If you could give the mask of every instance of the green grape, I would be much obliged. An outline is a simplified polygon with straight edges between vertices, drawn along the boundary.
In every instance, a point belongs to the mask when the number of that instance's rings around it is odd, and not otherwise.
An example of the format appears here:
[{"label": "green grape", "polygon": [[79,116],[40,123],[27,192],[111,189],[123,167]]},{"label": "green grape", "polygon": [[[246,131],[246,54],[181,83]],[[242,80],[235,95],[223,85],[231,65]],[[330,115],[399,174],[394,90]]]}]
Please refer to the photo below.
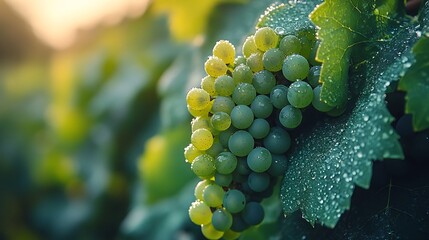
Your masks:
[{"label": "green grape", "polygon": [[276,48],[275,48],[267,50],[263,55],[263,59],[262,57],[263,62],[263,66],[268,70],[272,72],[277,72],[281,70],[283,65],[283,62],[285,58],[285,55],[280,49]]},{"label": "green grape", "polygon": [[314,66],[310,68],[309,73],[307,79],[308,82],[311,86],[313,88],[318,87],[320,83],[319,84],[320,74],[321,66]]},{"label": "green grape", "polygon": [[272,176],[274,177],[278,177],[283,176],[287,168],[287,159],[285,155],[282,155],[272,154],[272,163],[270,167],[267,172]]},{"label": "green grape", "polygon": [[248,154],[247,159],[247,163],[250,169],[255,172],[260,173],[265,171],[268,170],[271,165],[272,159],[270,151],[265,148],[261,147],[256,147]]},{"label": "green grape", "polygon": [[266,119],[258,118],[254,120],[252,124],[248,129],[249,133],[256,139],[261,139],[267,136],[268,132],[269,134],[270,127],[269,122],[265,120]]},{"label": "green grape", "polygon": [[285,130],[279,127],[275,127],[271,128],[270,133],[264,138],[263,143],[266,148],[273,154],[282,154],[286,152],[290,147],[291,143],[291,139],[289,133]]},{"label": "green grape", "polygon": [[258,53],[254,53],[247,58],[246,65],[249,66],[253,73],[258,72],[264,69],[262,58],[263,56],[263,54],[259,52]]},{"label": "green grape", "polygon": [[302,81],[297,81],[293,83],[289,86],[289,87],[287,95],[288,100],[291,105],[297,108],[302,108],[306,107],[311,104],[311,103],[313,99],[313,90],[310,85],[306,82]]},{"label": "green grape", "polygon": [[223,201],[223,205],[228,212],[233,213],[237,213],[241,212],[244,208],[246,204],[246,199],[244,194],[240,191],[236,189],[231,189],[225,193]]},{"label": "green grape", "polygon": [[221,96],[229,96],[233,93],[235,86],[235,84],[233,78],[227,75],[223,75],[216,78],[214,85],[216,93]]},{"label": "green grape", "polygon": [[252,111],[251,108],[245,105],[236,105],[231,112],[231,117],[232,125],[237,128],[240,129],[245,129],[249,127],[252,123],[254,119],[254,116]]},{"label": "green grape", "polygon": [[[204,202],[198,200],[194,202],[193,202],[190,207],[188,211],[189,216],[192,222],[198,225],[211,223],[212,219],[212,213],[210,207],[205,204]],[[231,218],[232,220],[232,215]]]},{"label": "green grape", "polygon": [[200,155],[201,155],[205,152],[198,150],[191,142],[184,150],[184,154],[185,158],[188,163],[192,163],[193,160]]},{"label": "green grape", "polygon": [[194,131],[191,136],[191,143],[198,149],[202,151],[209,149],[212,145],[214,140],[213,137],[212,133],[207,129],[203,128],[201,128]]},{"label": "green grape", "polygon": [[294,54],[299,54],[301,50],[302,46],[301,42],[300,41],[296,36],[292,35],[287,35],[280,41],[279,48],[286,56]]},{"label": "green grape", "polygon": [[223,236],[224,232],[216,230],[210,222],[209,224],[205,224],[201,225],[201,231],[205,238],[212,240],[220,239]]},{"label": "green grape", "polygon": [[285,78],[292,82],[299,80],[302,80],[306,78],[309,72],[309,64],[307,60],[302,56],[297,54],[293,54],[286,57],[285,61],[283,62],[282,71],[283,74]]},{"label": "green grape", "polygon": [[241,232],[249,228],[249,224],[246,223],[243,219],[241,215],[242,214],[233,214],[233,223],[231,227],[231,230],[238,232]]},{"label": "green grape", "polygon": [[232,93],[232,98],[235,103],[239,105],[250,105],[256,96],[256,90],[252,84],[246,83],[239,83],[235,88],[233,94]]},{"label": "green grape", "polygon": [[187,108],[190,114],[195,117],[204,116],[208,116],[208,115],[211,110],[214,101],[210,101],[208,105],[203,109],[201,110],[197,110],[193,109],[188,105],[187,104]]},{"label": "green grape", "polygon": [[237,162],[237,165],[236,170],[238,174],[242,175],[246,175],[250,174],[251,171],[247,164],[247,159],[245,158],[239,158]]},{"label": "green grape", "polygon": [[199,156],[194,159],[191,165],[191,170],[199,177],[204,179],[208,179],[214,176],[215,170],[215,166],[213,157],[207,154],[204,154]]},{"label": "green grape", "polygon": [[204,129],[210,130],[211,128],[210,123],[210,119],[209,117],[205,117],[199,116],[201,117],[197,117],[193,119],[192,118],[191,125],[191,131],[194,132],[199,129],[206,128]]},{"label": "green grape", "polygon": [[222,205],[222,203],[224,195],[224,191],[222,187],[216,184],[210,184],[204,188],[202,196],[203,196],[203,201],[210,207],[217,207]]},{"label": "green grape", "polygon": [[212,56],[208,58],[208,59],[205,63],[204,67],[207,74],[213,77],[218,77],[226,74],[228,69],[228,68],[221,58],[220,60],[220,58],[213,56]]},{"label": "green grape", "polygon": [[255,42],[255,43],[258,49],[262,51],[266,51],[273,48],[277,47],[279,39],[279,37],[277,34],[272,28],[268,27],[264,27],[259,29],[255,32],[254,38]]},{"label": "green grape", "polygon": [[234,61],[234,66],[236,67],[238,66],[246,63],[246,58],[243,56],[237,56]]},{"label": "green grape", "polygon": [[221,237],[225,240],[234,240],[239,238],[241,234],[240,232],[236,232],[231,230],[230,228],[229,230],[225,231],[223,236]]},{"label": "green grape", "polygon": [[222,152],[217,156],[215,160],[216,171],[222,174],[228,174],[232,173],[235,169],[237,165],[237,159],[235,155],[230,152]]},{"label": "green grape", "polygon": [[275,77],[270,71],[266,70],[262,70],[254,74],[252,82],[254,87],[255,88],[257,93],[262,94],[269,94],[274,86],[276,85],[276,81]]},{"label": "green grape", "polygon": [[219,141],[222,145],[224,148],[228,147],[228,142],[231,135],[237,131],[237,129],[232,126],[226,130],[221,132],[219,135]]},{"label": "green grape", "polygon": [[211,95],[212,96],[216,96],[215,85],[214,87],[215,79],[217,79],[211,76],[205,76],[201,81],[201,88]]},{"label": "green grape", "polygon": [[211,111],[213,113],[220,112],[224,112],[228,114],[230,114],[235,105],[231,97],[217,96],[214,100]]},{"label": "green grape", "polygon": [[316,42],[312,48],[310,54],[309,59],[309,63],[314,66],[321,65],[321,62],[317,61],[316,59],[317,51],[319,47],[320,43],[320,41],[316,41]]},{"label": "green grape", "polygon": [[242,157],[247,156],[254,147],[254,140],[252,136],[247,131],[241,130],[239,130],[230,136],[228,143],[228,147],[233,154],[237,156]]},{"label": "green grape", "polygon": [[217,112],[213,114],[210,119],[211,127],[212,125],[214,129],[219,131],[223,131],[229,128],[231,124],[231,119],[229,115],[227,113],[223,112]]},{"label": "green grape", "polygon": [[270,116],[273,110],[273,106],[269,98],[265,95],[257,95],[251,105],[251,108],[256,118],[266,118]]},{"label": "green grape", "polygon": [[203,190],[209,185],[213,184],[212,180],[206,179],[205,180],[199,181],[195,187],[194,191],[194,195],[197,200],[199,200],[203,201]]},{"label": "green grape", "polygon": [[326,103],[321,101],[320,96],[320,95],[322,88],[323,87],[319,86],[313,89],[313,97],[312,104],[314,108],[321,112],[326,112],[331,111],[334,107],[331,106]]},{"label": "green grape", "polygon": [[229,41],[225,40],[219,40],[215,45],[213,49],[213,56],[215,56],[223,60],[224,63],[229,64],[233,63],[234,62],[235,54],[235,48]]},{"label": "green grape", "polygon": [[269,174],[265,173],[260,173],[254,172],[250,174],[248,178],[248,182],[249,188],[255,192],[262,192],[269,188],[270,182],[270,178]]},{"label": "green grape", "polygon": [[226,187],[230,186],[230,185],[232,182],[233,178],[232,174],[224,174],[216,173],[214,177],[215,177],[215,183],[219,185],[219,186]]},{"label": "green grape", "polygon": [[260,203],[256,202],[248,202],[241,215],[245,223],[249,224],[250,225],[257,225],[262,222],[262,221],[264,218],[264,211]]},{"label": "green grape", "polygon": [[215,140],[214,141],[211,147],[205,151],[205,153],[211,155],[209,156],[215,157],[219,154],[224,151],[224,147],[220,142],[219,138],[217,137],[213,139]]},{"label": "green grape", "polygon": [[290,105],[287,105],[280,111],[279,116],[279,120],[282,125],[287,128],[291,129],[295,128],[300,125],[300,124],[302,120],[302,115],[301,110],[294,107]]},{"label": "green grape", "polygon": [[229,229],[230,229],[233,220],[232,217],[231,213],[230,213],[224,209],[218,209],[213,212],[212,219],[211,221],[214,228],[219,231],[225,231]]},{"label": "green grape", "polygon": [[287,99],[287,97],[288,87],[284,85],[276,85],[271,91],[270,95],[270,99],[274,107],[278,109],[281,109],[289,103]]},{"label": "green grape", "polygon": [[189,107],[195,110],[201,110],[205,108],[206,108],[210,101],[210,95],[205,90],[198,88],[193,88],[187,93],[186,100]]},{"label": "green grape", "polygon": [[252,54],[257,53],[259,52],[255,43],[255,41],[254,36],[251,36],[247,37],[242,47],[242,52],[245,58],[249,58]]},{"label": "green grape", "polygon": [[233,78],[235,83],[237,84],[242,82],[247,83],[252,83],[253,73],[250,67],[244,64],[242,64],[238,66],[233,70],[232,75]]}]

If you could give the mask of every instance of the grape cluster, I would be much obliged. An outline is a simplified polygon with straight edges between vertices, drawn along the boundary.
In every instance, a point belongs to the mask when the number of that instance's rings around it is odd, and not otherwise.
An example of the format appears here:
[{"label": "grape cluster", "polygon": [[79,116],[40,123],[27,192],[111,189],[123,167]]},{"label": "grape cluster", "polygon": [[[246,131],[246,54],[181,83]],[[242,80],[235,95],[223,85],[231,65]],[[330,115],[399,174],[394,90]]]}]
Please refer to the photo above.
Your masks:
[{"label": "grape cluster", "polygon": [[218,41],[213,49],[213,56],[209,57],[204,66],[207,76],[202,79],[200,88],[192,88],[187,95],[188,111],[195,117],[192,121],[191,143],[185,148],[184,155],[192,170],[201,180],[195,187],[195,200],[189,209],[189,217],[195,224],[200,225],[203,235],[209,239],[237,239],[241,232],[252,226],[260,224],[264,218],[264,211],[260,202],[271,195],[278,178],[284,174],[287,166],[287,159],[285,155],[291,145],[289,130],[297,128],[302,122],[302,111],[311,106],[322,112],[330,112],[333,108],[320,100],[321,87],[319,83],[320,67],[314,60],[307,60],[316,46],[304,46],[302,39],[292,35],[280,36],[271,28],[265,27],[257,30],[255,34],[246,39],[242,48],[243,56],[236,57],[235,47],[226,40]]}]

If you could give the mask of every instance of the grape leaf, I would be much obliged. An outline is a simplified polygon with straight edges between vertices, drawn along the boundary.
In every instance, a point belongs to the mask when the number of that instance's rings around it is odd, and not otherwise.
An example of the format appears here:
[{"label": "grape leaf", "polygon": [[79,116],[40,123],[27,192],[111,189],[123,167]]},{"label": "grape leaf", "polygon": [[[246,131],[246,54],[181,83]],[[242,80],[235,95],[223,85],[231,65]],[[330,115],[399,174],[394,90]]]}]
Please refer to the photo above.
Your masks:
[{"label": "grape leaf", "polygon": [[415,45],[412,50],[416,61],[407,71],[401,79],[399,83],[398,88],[407,92],[406,99],[406,108],[405,106],[406,113],[409,113],[413,115],[413,127],[415,131],[423,130],[429,127],[429,105],[427,104],[429,101],[429,37],[423,36]]},{"label": "grape leaf", "polygon": [[304,218],[313,224],[317,221],[331,228],[335,226],[342,213],[350,207],[350,198],[356,185],[368,189],[372,173],[372,160],[387,158],[403,158],[401,146],[398,141],[398,136],[390,125],[392,118],[385,105],[384,98],[385,90],[391,81],[397,80],[408,64],[409,58],[409,48],[416,40],[415,28],[404,19],[400,19],[401,24],[392,24],[388,29],[392,34],[389,40],[375,41],[362,49],[370,58],[354,65],[350,73],[352,99],[345,114],[338,118],[328,118],[318,123],[297,139],[297,147],[290,154],[290,166],[285,174],[281,195],[285,214],[301,209]]}]

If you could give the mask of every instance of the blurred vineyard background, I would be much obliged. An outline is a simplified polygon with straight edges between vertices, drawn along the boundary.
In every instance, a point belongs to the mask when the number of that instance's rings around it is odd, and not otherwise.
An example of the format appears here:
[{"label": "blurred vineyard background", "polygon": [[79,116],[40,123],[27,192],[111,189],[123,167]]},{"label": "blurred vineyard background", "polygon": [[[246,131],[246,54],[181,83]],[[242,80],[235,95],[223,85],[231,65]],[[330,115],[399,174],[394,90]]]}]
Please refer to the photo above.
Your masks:
[{"label": "blurred vineyard background", "polygon": [[50,1],[0,0],[0,239],[200,239],[199,228],[189,221],[186,210],[193,199],[193,187],[196,181],[183,157],[183,149],[189,142],[190,128],[185,99],[186,91],[197,84],[204,75],[203,63],[217,40],[226,39],[239,46],[247,34],[252,33],[258,18],[273,1],[243,0],[188,0],[182,1],[166,0],[90,1]]}]

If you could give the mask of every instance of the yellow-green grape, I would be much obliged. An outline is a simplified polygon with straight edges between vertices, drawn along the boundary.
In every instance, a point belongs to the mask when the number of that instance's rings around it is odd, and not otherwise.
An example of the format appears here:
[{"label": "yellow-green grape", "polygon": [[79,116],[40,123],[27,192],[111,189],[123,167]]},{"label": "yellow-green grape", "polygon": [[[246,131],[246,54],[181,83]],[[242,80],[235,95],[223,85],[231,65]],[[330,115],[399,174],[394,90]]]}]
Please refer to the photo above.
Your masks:
[{"label": "yellow-green grape", "polygon": [[227,73],[228,68],[223,60],[215,56],[212,56],[208,58],[208,59],[205,63],[205,70],[207,74],[213,77],[218,77]]},{"label": "yellow-green grape", "polygon": [[193,132],[191,136],[191,143],[198,149],[203,151],[208,149],[212,146],[214,139],[213,141],[213,136],[211,132],[207,129],[203,128],[200,128]]},{"label": "yellow-green grape", "polygon": [[231,124],[231,120],[230,115],[224,112],[217,112],[212,115],[210,121],[212,127],[213,125],[213,128],[219,131],[223,131],[229,128]]},{"label": "yellow-green grape", "polygon": [[225,231],[223,236],[222,238],[226,240],[234,240],[239,238],[241,234],[240,232],[236,232],[230,229],[226,231]]},{"label": "yellow-green grape", "polygon": [[255,43],[255,41],[254,36],[250,36],[248,37],[247,37],[244,43],[242,48],[242,52],[244,56],[244,57],[249,58],[252,54],[256,53],[260,52],[259,51]]},{"label": "yellow-green grape", "polygon": [[191,144],[189,144],[184,150],[184,155],[187,163],[192,163],[193,160],[200,155],[204,154],[204,152],[199,150],[194,146]]},{"label": "yellow-green grape", "polygon": [[223,40],[219,40],[215,45],[213,49],[213,55],[223,60],[225,62],[223,63],[229,64],[233,63],[235,58],[235,48],[229,41]]},{"label": "yellow-green grape", "polygon": [[222,205],[224,194],[225,193],[222,187],[216,184],[211,184],[204,188],[203,193],[203,200],[208,206],[213,207],[218,207]]},{"label": "yellow-green grape", "polygon": [[198,200],[194,202],[193,202],[190,207],[188,211],[189,216],[192,222],[198,225],[205,224],[207,224],[211,222],[212,214],[210,207],[205,204],[204,202]]},{"label": "yellow-green grape", "polygon": [[193,109],[188,105],[187,104],[187,108],[190,114],[195,117],[204,116],[208,116],[209,113],[211,109],[214,102],[213,100],[209,102],[209,103],[205,108],[201,110],[197,110]]},{"label": "yellow-green grape", "polygon": [[206,108],[210,101],[210,97],[209,93],[202,89],[198,88],[192,88],[188,93],[186,97],[187,103],[191,109],[197,110],[201,110]]},{"label": "yellow-green grape", "polygon": [[258,72],[264,69],[263,62],[263,54],[259,52],[258,53],[254,53],[248,58],[247,59],[246,63],[254,73],[257,72]]},{"label": "yellow-green grape", "polygon": [[216,95],[215,86],[214,88],[214,83],[216,78],[215,78],[211,76],[205,76],[201,81],[201,88],[207,92],[210,94],[208,95],[214,96]]},{"label": "yellow-green grape", "polygon": [[[216,170],[213,157],[207,154],[202,154],[194,159],[191,165],[191,169],[194,173],[194,174],[203,179],[209,179],[213,177],[216,171]],[[203,192],[203,197],[204,195],[204,190]]]},{"label": "yellow-green grape", "polygon": [[209,130],[211,129],[210,122],[210,117],[206,116],[202,117],[201,115],[201,117],[197,117],[193,119],[192,118],[191,125],[191,131],[193,132],[199,129],[204,128]]},{"label": "yellow-green grape", "polygon": [[210,222],[209,224],[205,224],[201,226],[201,230],[205,238],[212,240],[219,239],[223,236],[224,232],[216,230]]},{"label": "yellow-green grape", "polygon": [[259,50],[264,51],[264,52],[272,48],[278,47],[277,46],[279,41],[279,37],[275,31],[271,28],[269,27],[265,27],[258,29],[255,34],[254,37],[255,44]]},{"label": "yellow-green grape", "polygon": [[213,184],[213,181],[206,179],[197,183],[194,190],[194,196],[198,199],[202,201],[203,201],[203,191],[208,185]]}]

